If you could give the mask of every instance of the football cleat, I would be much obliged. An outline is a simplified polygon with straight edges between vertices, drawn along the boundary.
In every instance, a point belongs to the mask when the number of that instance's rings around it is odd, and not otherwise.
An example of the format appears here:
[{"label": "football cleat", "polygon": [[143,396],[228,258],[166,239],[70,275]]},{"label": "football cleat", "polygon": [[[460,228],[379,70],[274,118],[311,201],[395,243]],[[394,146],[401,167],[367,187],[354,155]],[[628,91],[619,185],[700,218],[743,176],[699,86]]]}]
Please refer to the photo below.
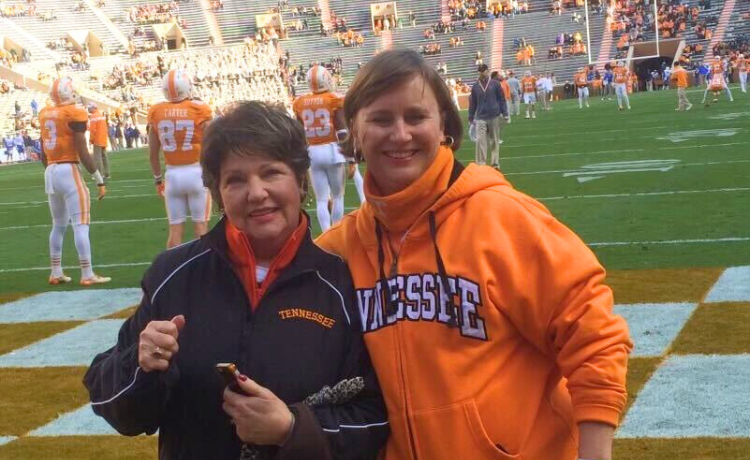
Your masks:
[{"label": "football cleat", "polygon": [[83,286],[89,286],[99,284],[103,284],[107,283],[111,281],[111,277],[104,277],[96,275],[91,276],[93,277],[87,278],[82,278],[79,283]]},{"label": "football cleat", "polygon": [[69,77],[61,77],[54,80],[49,95],[55,106],[62,106],[76,103],[76,92],[73,80]]},{"label": "football cleat", "polygon": [[332,76],[324,66],[317,64],[315,64],[308,70],[306,78],[310,90],[314,93],[333,92],[335,89],[335,84]]},{"label": "football cleat", "polygon": [[191,76],[185,71],[183,70],[171,69],[164,77],[162,81],[162,90],[166,100],[172,102],[180,102],[180,101],[191,98],[192,89],[193,85]]},{"label": "football cleat", "polygon": [[55,276],[51,275],[49,278],[49,284],[52,285],[66,284],[71,282],[72,278],[69,277],[63,274],[63,275],[59,276]]}]

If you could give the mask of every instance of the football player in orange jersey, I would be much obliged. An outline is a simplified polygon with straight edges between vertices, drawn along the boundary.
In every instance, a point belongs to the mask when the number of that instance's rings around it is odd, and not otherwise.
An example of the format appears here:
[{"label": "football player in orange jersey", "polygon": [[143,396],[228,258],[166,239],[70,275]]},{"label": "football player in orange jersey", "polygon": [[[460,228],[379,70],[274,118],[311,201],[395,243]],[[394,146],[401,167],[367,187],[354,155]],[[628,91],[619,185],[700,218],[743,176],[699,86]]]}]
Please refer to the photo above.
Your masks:
[{"label": "football player in orange jersey", "polygon": [[585,102],[586,107],[590,107],[589,102],[589,92],[586,67],[582,67],[579,72],[574,75],[574,82],[577,89],[578,94],[578,98],[579,108],[582,109],[583,107],[583,103]]},{"label": "football player in orange jersey", "polygon": [[623,104],[624,102],[628,110],[631,110],[627,88],[630,77],[630,73],[623,61],[619,61],[614,71],[614,85],[618,103],[618,106],[620,111],[624,110]]},{"label": "football player in orange jersey", "polygon": [[750,70],[750,59],[745,58],[744,54],[739,54],[737,63],[738,63],[739,76],[741,89],[742,92],[745,93],[747,92],[747,78],[748,70]]},{"label": "football player in orange jersey", "polygon": [[88,112],[81,106],[76,104],[76,94],[73,82],[69,77],[60,77],[53,82],[50,94],[53,105],[45,107],[39,114],[42,146],[42,162],[45,167],[45,191],[48,196],[53,224],[49,239],[51,266],[50,284],[55,285],[69,283],[72,279],[63,273],[61,260],[64,236],[70,220],[73,226],[75,244],[81,269],[80,284],[86,286],[110,282],[112,278],[99,276],[93,273],[89,235],[90,215],[90,194],[78,166],[80,162],[92,174],[98,186],[98,200],[103,199],[106,193],[104,181],[87,149],[85,134],[88,122]]},{"label": "football player in orange jersey", "polygon": [[[311,92],[296,99],[293,105],[293,111],[298,120],[303,124],[309,146],[308,150],[311,162],[310,171],[312,185],[316,200],[316,212],[321,229],[325,231],[342,218],[344,213],[344,189],[347,158],[340,153],[338,142],[347,136],[343,114],[343,99],[334,93],[334,80],[324,66],[315,64],[308,70],[307,81]],[[329,197],[333,201],[330,212],[328,208]]]},{"label": "football player in orange jersey", "polygon": [[532,75],[530,71],[525,71],[524,77],[521,81],[521,85],[523,93],[523,99],[526,106],[526,119],[532,118],[536,118],[535,112],[536,96],[536,86],[537,80]]},{"label": "football player in orange jersey", "polygon": [[88,110],[90,114],[90,118],[89,122],[90,128],[90,143],[93,148],[93,156],[96,167],[103,174],[105,179],[110,179],[110,164],[106,150],[108,135],[108,126],[105,116],[99,110],[95,103],[91,102],[88,105]]},{"label": "football player in orange jersey", "polygon": [[[194,234],[197,239],[207,232],[211,213],[211,197],[202,180],[202,169],[199,163],[202,137],[205,128],[212,118],[212,111],[205,102],[191,99],[192,87],[192,79],[185,71],[173,69],[166,73],[162,82],[162,89],[166,100],[151,107],[148,114],[150,163],[158,195],[165,199],[169,228],[167,249],[181,244],[184,231],[183,227],[189,213],[193,225]],[[163,176],[159,154],[160,150],[164,152],[166,171]]]},{"label": "football player in orange jersey", "polygon": [[726,82],[725,73],[726,69],[721,57],[717,56],[711,66],[711,72],[709,77],[706,82],[707,86],[704,92],[703,102],[707,108],[711,105],[707,100],[707,96],[709,91],[713,92],[713,102],[718,102],[719,95],[722,89],[726,90],[730,102],[733,102],[733,96]]}]

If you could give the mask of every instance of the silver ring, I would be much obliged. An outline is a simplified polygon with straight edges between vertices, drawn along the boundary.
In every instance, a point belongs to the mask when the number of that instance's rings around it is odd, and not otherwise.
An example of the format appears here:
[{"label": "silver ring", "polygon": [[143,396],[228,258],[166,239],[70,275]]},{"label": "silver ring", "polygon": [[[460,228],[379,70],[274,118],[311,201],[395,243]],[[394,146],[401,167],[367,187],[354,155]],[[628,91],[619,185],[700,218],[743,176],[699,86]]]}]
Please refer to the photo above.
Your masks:
[{"label": "silver ring", "polygon": [[155,358],[159,359],[163,357],[162,351],[160,347],[157,346],[152,353],[152,356]]}]

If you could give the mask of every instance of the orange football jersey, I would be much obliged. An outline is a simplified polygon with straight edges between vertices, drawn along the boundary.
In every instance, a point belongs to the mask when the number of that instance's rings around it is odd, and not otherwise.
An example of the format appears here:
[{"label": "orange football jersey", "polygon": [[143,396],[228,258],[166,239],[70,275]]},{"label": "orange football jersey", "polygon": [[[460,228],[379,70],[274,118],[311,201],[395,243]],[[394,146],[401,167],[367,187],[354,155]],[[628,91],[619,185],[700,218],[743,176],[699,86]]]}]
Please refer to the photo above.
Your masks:
[{"label": "orange football jersey", "polygon": [[148,122],[152,129],[156,129],[167,165],[185,165],[199,162],[200,157],[201,145],[205,123],[212,119],[212,112],[208,104],[198,100],[191,100],[187,99],[179,102],[164,102],[156,104],[150,108],[148,115]]},{"label": "orange football jersey", "polygon": [[750,59],[745,58],[747,59],[742,59],[738,61],[738,68],[740,72],[747,72],[750,67]]},{"label": "orange football jersey", "polygon": [[579,72],[575,74],[575,82],[576,86],[580,87],[584,87],[587,86],[587,76],[586,72]]},{"label": "orange football jersey", "polygon": [[337,142],[334,123],[334,113],[342,109],[344,99],[333,93],[329,92],[315,94],[307,94],[296,99],[293,105],[293,110],[297,118],[302,120],[309,145],[319,145]]},{"label": "orange football jersey", "polygon": [[536,90],[536,86],[537,80],[536,78],[532,76],[533,77],[524,77],[521,82],[523,89],[524,93],[534,93]]},{"label": "orange football jersey", "polygon": [[92,114],[89,122],[90,136],[90,143],[96,146],[103,147],[107,147],[108,133],[107,134],[108,128],[105,116],[97,109]]},{"label": "orange football jersey", "polygon": [[85,108],[79,105],[72,104],[70,105],[55,107],[45,107],[39,114],[39,118],[43,148],[48,164],[67,162],[79,162],[80,160],[74,144],[74,131],[70,128],[69,123],[74,122],[83,122],[85,125],[88,121],[88,113]]},{"label": "orange football jersey", "polygon": [[614,79],[615,83],[619,83],[621,84],[628,83],[629,79],[628,78],[629,72],[627,68],[623,67],[616,67],[613,72],[614,72]]}]

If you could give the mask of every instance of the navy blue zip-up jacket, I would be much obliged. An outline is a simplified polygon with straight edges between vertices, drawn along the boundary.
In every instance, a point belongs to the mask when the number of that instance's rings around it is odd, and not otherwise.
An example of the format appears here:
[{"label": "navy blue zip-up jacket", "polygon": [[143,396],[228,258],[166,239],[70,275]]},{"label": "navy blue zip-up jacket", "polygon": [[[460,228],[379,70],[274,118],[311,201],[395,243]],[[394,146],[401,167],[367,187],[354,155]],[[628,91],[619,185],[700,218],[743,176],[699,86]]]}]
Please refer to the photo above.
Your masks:
[{"label": "navy blue zip-up jacket", "polygon": [[478,79],[473,86],[470,95],[470,99],[468,119],[470,123],[476,120],[490,120],[499,117],[500,115],[507,116],[507,106],[504,93],[500,84],[497,80],[489,78],[489,83],[485,82],[487,85],[486,92],[482,87],[481,83]]},{"label": "navy blue zip-up jacket", "polygon": [[[159,254],[142,279],[143,298],[137,311],[122,325],[116,346],[96,356],[84,379],[95,413],[105,418],[119,432],[126,435],[151,434],[159,430],[159,459],[164,460],[238,460],[242,444],[222,407],[223,385],[214,367],[218,362],[234,362],[242,372],[286,401],[297,418],[292,433],[282,447],[265,448],[266,458],[304,460],[374,458],[389,434],[386,409],[361,335],[360,316],[354,306],[352,280],[345,262],[317,247],[311,240],[309,228],[292,262],[274,280],[253,312],[243,285],[232,269],[223,220],[213,230],[200,239]],[[169,320],[180,313],[187,319],[178,339],[179,349],[166,372],[143,372],[138,363],[139,334],[151,320]],[[356,376],[365,377],[365,389],[345,404],[310,407],[300,402],[323,387]]]}]

